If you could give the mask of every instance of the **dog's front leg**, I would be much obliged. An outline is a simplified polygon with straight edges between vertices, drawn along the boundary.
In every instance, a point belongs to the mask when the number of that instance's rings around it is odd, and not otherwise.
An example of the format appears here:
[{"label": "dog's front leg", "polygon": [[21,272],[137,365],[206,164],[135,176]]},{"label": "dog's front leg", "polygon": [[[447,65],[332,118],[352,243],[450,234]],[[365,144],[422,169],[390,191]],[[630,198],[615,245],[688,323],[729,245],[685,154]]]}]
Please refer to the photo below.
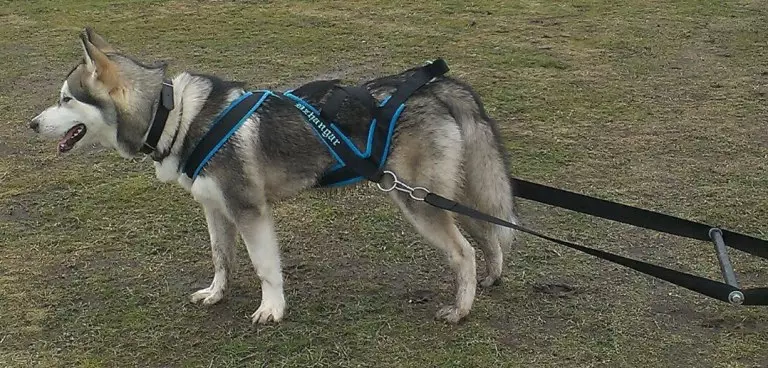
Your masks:
[{"label": "dog's front leg", "polygon": [[228,278],[232,268],[234,248],[237,232],[234,224],[217,208],[209,206],[204,206],[204,210],[210,237],[213,264],[214,268],[214,276],[211,285],[207,288],[199,290],[191,295],[191,300],[194,304],[200,301],[205,305],[215,304],[223,298],[225,290],[227,286]]},{"label": "dog's front leg", "polygon": [[277,239],[268,205],[261,205],[258,209],[250,210],[237,216],[237,227],[243,239],[255,269],[261,281],[262,295],[261,305],[251,316],[253,323],[265,323],[270,321],[279,322],[283,317],[286,305],[283,292],[283,280],[281,270],[279,250]]}]

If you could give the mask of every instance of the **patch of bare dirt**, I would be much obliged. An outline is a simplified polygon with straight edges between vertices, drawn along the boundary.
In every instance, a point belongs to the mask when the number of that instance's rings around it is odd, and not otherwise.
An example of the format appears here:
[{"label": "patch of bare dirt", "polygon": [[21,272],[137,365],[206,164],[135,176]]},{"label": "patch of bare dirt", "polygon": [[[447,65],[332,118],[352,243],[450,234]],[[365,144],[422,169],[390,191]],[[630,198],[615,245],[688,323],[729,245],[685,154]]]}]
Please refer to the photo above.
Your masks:
[{"label": "patch of bare dirt", "polygon": [[763,323],[762,318],[752,318],[738,314],[732,315],[716,310],[698,310],[691,304],[686,304],[683,302],[672,302],[662,299],[652,305],[651,310],[655,320],[659,323],[674,328],[696,328],[700,331],[718,332],[723,330],[733,332],[737,331],[751,333],[761,332]]},{"label": "patch of bare dirt", "polygon": [[10,157],[13,153],[14,155],[15,151],[11,146],[6,143],[2,141],[0,141],[0,158],[5,158]]},{"label": "patch of bare dirt", "polygon": [[532,285],[532,290],[538,293],[541,293],[549,296],[553,296],[559,298],[567,298],[572,296],[577,292],[577,288],[574,286],[567,283],[561,282],[537,282]]},{"label": "patch of bare dirt", "polygon": [[[23,222],[32,219],[32,217],[28,203],[21,201],[12,201],[7,207],[0,209],[0,221],[5,222]],[[0,153],[2,152],[0,149]]]}]

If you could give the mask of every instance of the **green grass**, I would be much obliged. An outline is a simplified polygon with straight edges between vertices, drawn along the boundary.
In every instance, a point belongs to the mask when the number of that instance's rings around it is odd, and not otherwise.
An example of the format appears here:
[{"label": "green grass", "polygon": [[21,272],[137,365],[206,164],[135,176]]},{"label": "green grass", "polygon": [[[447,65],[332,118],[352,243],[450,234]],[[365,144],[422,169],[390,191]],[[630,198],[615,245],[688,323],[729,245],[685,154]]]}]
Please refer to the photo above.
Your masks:
[{"label": "green grass", "polygon": [[[74,1],[0,2],[0,125],[0,363],[3,367],[83,367],[294,367],[317,366],[364,367],[766,367],[768,363],[768,309],[731,307],[659,281],[525,236],[509,256],[503,285],[479,293],[470,319],[456,327],[431,320],[437,306],[452,299],[452,278],[440,255],[423,242],[381,194],[364,187],[335,196],[308,192],[275,208],[283,254],[289,311],[283,324],[253,327],[248,317],[259,304],[258,280],[241,245],[232,291],[223,303],[209,308],[189,304],[187,295],[208,283],[212,273],[205,222],[198,206],[182,189],[155,181],[150,163],[126,161],[107,151],[56,158],[53,143],[39,140],[26,127],[29,118],[55,100],[63,76],[80,56],[76,33],[90,24],[120,48],[146,61],[167,60],[174,72],[187,69],[243,80],[256,88],[290,87],[318,76],[341,76],[350,81],[397,71],[437,56],[446,57],[454,75],[472,83],[500,124],[515,176],[763,236],[768,211],[767,142],[768,100],[768,10],[762,1],[543,2],[485,0],[469,2],[341,1],[119,1]],[[711,246],[520,201],[523,221],[538,230],[713,278],[720,277]],[[767,263],[733,251],[738,276],[746,286],[768,286]],[[575,292],[561,296],[542,293],[537,285],[564,282]]]}]

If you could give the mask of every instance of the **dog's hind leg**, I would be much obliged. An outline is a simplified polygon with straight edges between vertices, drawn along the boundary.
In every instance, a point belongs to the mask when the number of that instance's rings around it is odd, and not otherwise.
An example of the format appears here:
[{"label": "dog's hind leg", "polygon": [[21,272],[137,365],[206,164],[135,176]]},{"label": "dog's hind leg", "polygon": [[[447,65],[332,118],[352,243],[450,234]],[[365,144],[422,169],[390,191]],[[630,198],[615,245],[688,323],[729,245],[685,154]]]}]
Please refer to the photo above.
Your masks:
[{"label": "dog's hind leg", "polygon": [[407,218],[427,241],[445,252],[449,263],[456,276],[456,297],[454,305],[444,306],[438,311],[435,317],[454,324],[469,314],[473,303],[476,291],[476,276],[475,251],[465,237],[461,234],[452,217],[449,213],[420,202],[416,203],[403,193],[393,192],[392,196]]},{"label": "dog's hind leg", "polygon": [[[487,123],[473,122],[464,124],[464,133],[467,146],[464,162],[464,179],[460,199],[466,204],[488,214],[514,223],[518,223],[514,210],[513,197],[510,181],[500,147],[496,145],[491,122]],[[515,239],[515,231],[489,223],[464,216],[458,216],[461,225],[476,242],[483,252],[486,264],[487,277],[479,284],[484,287],[488,287],[496,283],[501,277],[503,266],[503,249],[509,249]]]},{"label": "dog's hind leg", "polygon": [[[512,192],[506,174],[497,166],[501,166],[499,162],[478,162],[471,164],[467,163],[464,185],[460,199],[469,206],[496,217],[512,222],[517,224],[517,219],[513,211]],[[487,276],[480,282],[480,286],[488,287],[498,282],[501,277],[504,264],[504,254],[503,249],[509,249],[515,238],[515,231],[513,230],[465,216],[458,216],[459,223],[475,241],[484,254]]]},{"label": "dog's hind leg", "polygon": [[[398,147],[392,151],[389,167],[402,181],[413,186],[422,186],[440,194],[451,197],[458,191],[461,169],[462,142],[459,128],[451,118],[435,119],[427,121],[402,121],[405,129],[409,123],[419,127],[398,136]],[[451,213],[414,200],[405,193],[394,191],[390,194],[407,218],[427,241],[445,253],[456,278],[456,293],[454,305],[443,307],[437,313],[436,317],[455,324],[470,312],[476,292],[476,277],[475,252],[469,242],[461,233]]]},{"label": "dog's hind leg", "polygon": [[237,227],[243,239],[254,267],[261,281],[262,300],[259,308],[251,316],[253,323],[265,323],[270,321],[279,322],[283,317],[286,305],[283,290],[283,281],[280,262],[279,248],[269,206],[264,204],[247,210],[241,211],[237,214]]},{"label": "dog's hind leg", "polygon": [[214,276],[211,285],[192,294],[190,300],[194,303],[201,301],[205,305],[215,304],[223,298],[233,263],[234,248],[237,232],[234,224],[219,210],[213,207],[208,206],[204,206],[204,210],[210,237],[211,246],[214,269]]},{"label": "dog's hind leg", "polygon": [[459,220],[462,227],[476,243],[483,253],[486,265],[486,277],[478,283],[482,287],[489,287],[500,281],[503,269],[503,252],[497,238],[493,233],[493,230],[488,229],[491,225],[483,224],[478,221],[459,217]]}]

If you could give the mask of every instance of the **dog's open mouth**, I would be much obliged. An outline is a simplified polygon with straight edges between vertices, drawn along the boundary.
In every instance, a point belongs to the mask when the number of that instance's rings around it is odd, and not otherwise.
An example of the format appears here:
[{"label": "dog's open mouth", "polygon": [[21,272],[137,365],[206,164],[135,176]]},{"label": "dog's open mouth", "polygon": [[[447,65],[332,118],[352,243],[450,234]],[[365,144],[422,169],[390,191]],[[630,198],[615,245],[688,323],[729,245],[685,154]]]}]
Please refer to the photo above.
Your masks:
[{"label": "dog's open mouth", "polygon": [[68,130],[58,144],[58,149],[59,153],[63,153],[68,151],[72,149],[76,143],[84,137],[86,133],[86,126],[83,124],[78,124]]}]

